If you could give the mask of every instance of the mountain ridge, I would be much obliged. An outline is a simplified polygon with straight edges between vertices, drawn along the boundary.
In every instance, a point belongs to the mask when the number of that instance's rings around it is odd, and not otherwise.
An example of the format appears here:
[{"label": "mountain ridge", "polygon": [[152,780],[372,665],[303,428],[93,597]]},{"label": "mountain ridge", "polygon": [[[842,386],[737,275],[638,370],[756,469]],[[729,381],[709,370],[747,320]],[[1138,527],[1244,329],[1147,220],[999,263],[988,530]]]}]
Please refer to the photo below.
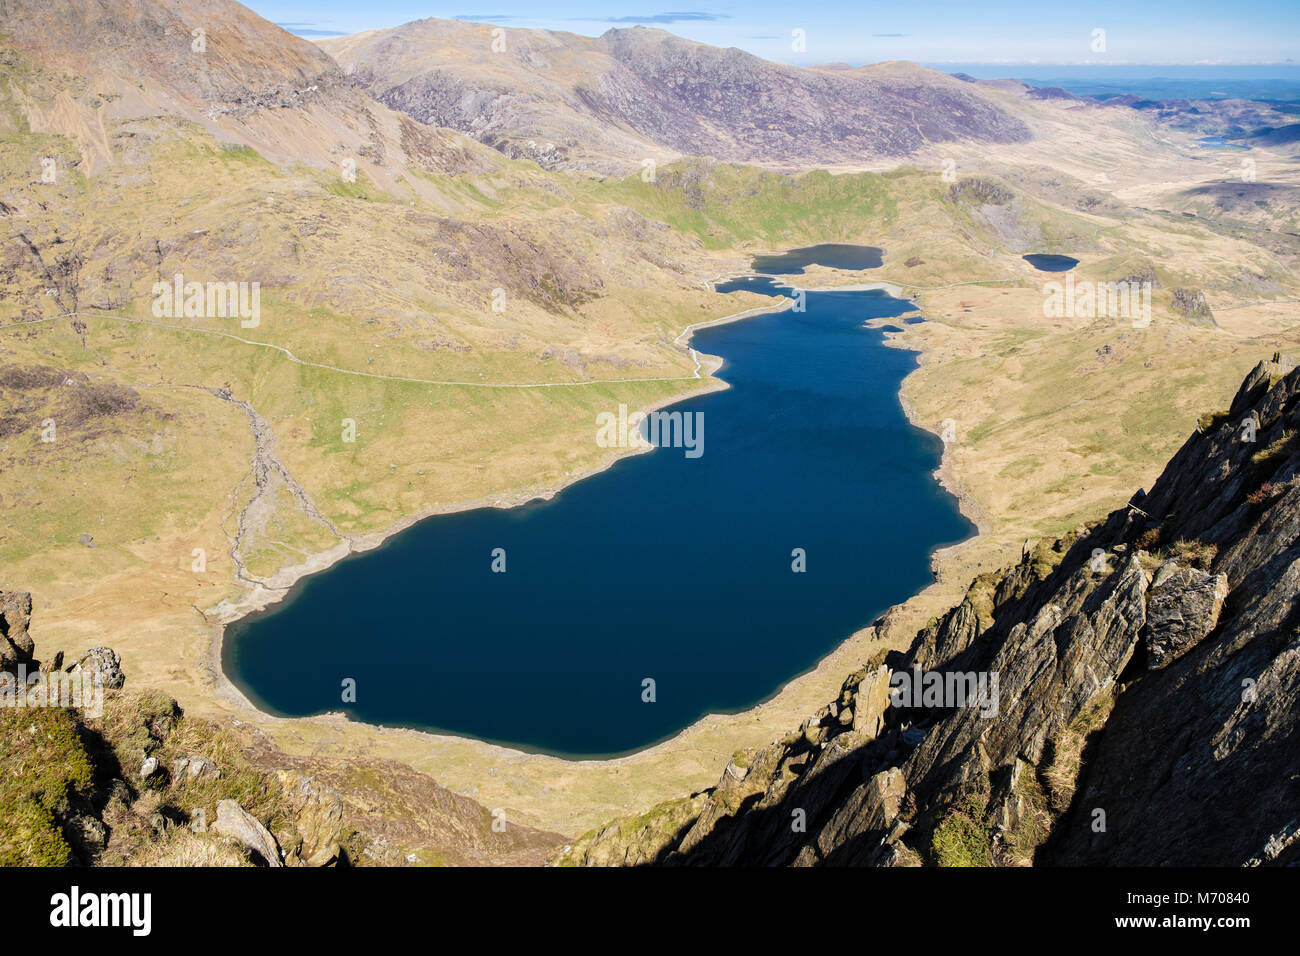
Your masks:
[{"label": "mountain ridge", "polygon": [[469,140],[448,131],[427,129],[361,95],[333,60],[312,43],[291,34],[233,0],[102,0],[89,4],[59,0],[40,5],[6,0],[0,4],[0,37],[23,59],[8,64],[21,70],[34,66],[45,73],[24,96],[33,131],[66,134],[80,143],[86,170],[94,172],[119,159],[122,150],[111,142],[107,129],[124,121],[148,121],[161,116],[183,117],[223,142],[251,147],[269,159],[336,167],[348,156],[386,187],[393,183],[389,159],[437,172],[486,171],[498,158]]},{"label": "mountain ridge", "polygon": [[931,143],[963,139],[981,142],[1018,142],[1030,138],[1029,127],[967,85],[940,72],[898,61],[846,70],[784,66],[735,48],[717,48],[647,27],[612,29],[596,38],[543,30],[519,30],[427,18],[397,28],[317,41],[373,98],[424,122],[463,131],[511,156],[526,156],[550,167],[572,166],[608,171],[628,168],[648,158],[691,154],[724,160],[803,166],[851,163],[884,156],[906,156]]}]

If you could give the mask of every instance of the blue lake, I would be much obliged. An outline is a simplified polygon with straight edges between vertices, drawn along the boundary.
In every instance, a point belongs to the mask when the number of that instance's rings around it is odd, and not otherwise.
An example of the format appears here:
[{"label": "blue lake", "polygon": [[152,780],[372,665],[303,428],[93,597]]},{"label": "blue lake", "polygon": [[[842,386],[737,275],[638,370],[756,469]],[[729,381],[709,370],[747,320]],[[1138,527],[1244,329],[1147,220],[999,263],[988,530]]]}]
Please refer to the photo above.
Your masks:
[{"label": "blue lake", "polygon": [[[227,628],[223,664],[232,681],[261,708],[287,717],[341,710],[362,721],[458,734],[566,756],[612,755],[637,750],[674,735],[706,713],[740,711],[766,699],[860,628],[931,582],[931,550],[967,538],[975,530],[932,478],[943,448],[938,438],[907,423],[898,400],[899,383],[916,366],[915,354],[883,345],[884,333],[863,327],[864,320],[913,312],[912,304],[877,291],[807,293],[806,311],[768,314],[695,332],[691,346],[726,359],[719,374],[732,388],[677,403],[670,410],[702,414],[702,455],[669,446],[626,458],[545,502],[432,517],[297,584],[286,600]],[[719,287],[782,294],[772,279],[748,277]],[[356,680],[356,703],[341,702],[342,681]],[[492,551],[505,549],[506,573],[492,572]],[[806,571],[793,571],[794,548],[806,554]],[[642,700],[646,678],[654,680],[655,702]]]},{"label": "blue lake", "polygon": [[752,257],[751,266],[754,272],[766,275],[801,275],[809,265],[819,265],[831,268],[853,271],[880,267],[883,263],[884,251],[877,247],[853,244],[825,243],[812,246],[792,249],[781,253],[756,255]]},{"label": "blue lake", "polygon": [[1079,260],[1068,256],[1052,254],[1028,254],[1021,257],[1039,271],[1052,272],[1063,272],[1071,270],[1078,265]]}]

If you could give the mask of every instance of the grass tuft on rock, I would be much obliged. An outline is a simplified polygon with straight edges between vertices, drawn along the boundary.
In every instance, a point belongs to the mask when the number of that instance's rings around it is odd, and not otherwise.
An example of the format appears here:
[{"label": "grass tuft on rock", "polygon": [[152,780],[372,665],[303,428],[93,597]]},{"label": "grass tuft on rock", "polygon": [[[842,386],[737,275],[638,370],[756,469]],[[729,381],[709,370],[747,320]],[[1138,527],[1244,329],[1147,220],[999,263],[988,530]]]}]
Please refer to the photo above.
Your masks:
[{"label": "grass tuft on rock", "polygon": [[964,804],[949,811],[943,820],[934,830],[931,838],[930,859],[933,865],[944,867],[987,867],[992,865],[989,830],[981,821],[986,810],[976,799],[968,799]]}]

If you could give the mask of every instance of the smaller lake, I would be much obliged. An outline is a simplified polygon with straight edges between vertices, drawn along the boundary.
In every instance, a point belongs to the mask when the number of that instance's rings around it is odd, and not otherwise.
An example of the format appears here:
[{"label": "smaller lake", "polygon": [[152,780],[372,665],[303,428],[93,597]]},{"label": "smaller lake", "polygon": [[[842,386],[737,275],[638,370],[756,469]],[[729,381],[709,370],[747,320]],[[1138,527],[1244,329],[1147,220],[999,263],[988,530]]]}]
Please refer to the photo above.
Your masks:
[{"label": "smaller lake", "polygon": [[1067,272],[1079,264],[1079,260],[1068,256],[1052,254],[1028,254],[1021,257],[1039,271],[1050,272]]},{"label": "smaller lake", "polygon": [[863,245],[827,243],[793,249],[783,253],[766,255],[756,255],[752,257],[752,267],[755,272],[767,275],[791,275],[802,274],[808,265],[818,265],[831,268],[853,271],[880,267],[883,263],[884,252],[881,248]]}]

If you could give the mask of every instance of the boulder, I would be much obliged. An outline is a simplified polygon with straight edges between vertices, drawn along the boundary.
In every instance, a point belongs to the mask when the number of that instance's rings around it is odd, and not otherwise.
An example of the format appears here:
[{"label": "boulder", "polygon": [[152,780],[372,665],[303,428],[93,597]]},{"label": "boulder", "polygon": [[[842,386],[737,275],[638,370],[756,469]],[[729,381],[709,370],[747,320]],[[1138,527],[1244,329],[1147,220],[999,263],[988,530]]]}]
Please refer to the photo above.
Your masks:
[{"label": "boulder", "polygon": [[302,841],[298,853],[308,866],[318,866],[337,859],[340,853],[339,842],[343,834],[342,818],[344,808],[342,798],[336,791],[324,786],[316,779],[296,771],[281,771],[278,776],[293,816],[298,838]]},{"label": "boulder", "polygon": [[1173,308],[1194,325],[1217,326],[1215,319],[1202,290],[1188,288],[1173,289]]},{"label": "boulder", "polygon": [[336,841],[320,848],[305,861],[305,865],[309,867],[325,867],[337,863],[341,852],[341,847]]},{"label": "boulder", "polygon": [[90,813],[74,813],[63,823],[62,831],[77,859],[84,864],[94,860],[106,849],[109,835],[108,830],[103,822]]},{"label": "boulder", "polygon": [[217,834],[231,839],[254,851],[268,866],[275,867],[283,866],[276,841],[265,827],[233,800],[221,800],[217,806],[217,818],[210,828]]},{"label": "boulder", "polygon": [[124,686],[125,678],[120,665],[120,656],[110,648],[101,646],[89,649],[83,657],[68,669],[70,673],[81,672],[88,675],[92,681],[98,676],[104,689],[119,689]]},{"label": "boulder", "polygon": [[890,704],[890,668],[884,664],[865,675],[857,687],[853,697],[853,712],[852,729],[864,735],[864,740],[874,740],[884,727],[884,715]]},{"label": "boulder", "polygon": [[1217,624],[1228,589],[1228,581],[1224,574],[1212,575],[1200,569],[1180,566],[1175,561],[1167,561],[1158,569],[1150,590],[1147,611],[1147,627],[1144,639],[1150,669],[1162,669],[1192,648],[1210,633]]},{"label": "boulder", "polygon": [[193,755],[183,762],[189,779],[196,779],[206,776],[217,778],[221,777],[221,771],[215,763],[201,756]]},{"label": "boulder", "polygon": [[0,590],[0,669],[12,670],[21,664],[26,664],[30,670],[34,666],[34,644],[28,633],[32,607],[31,595],[26,592]]}]

